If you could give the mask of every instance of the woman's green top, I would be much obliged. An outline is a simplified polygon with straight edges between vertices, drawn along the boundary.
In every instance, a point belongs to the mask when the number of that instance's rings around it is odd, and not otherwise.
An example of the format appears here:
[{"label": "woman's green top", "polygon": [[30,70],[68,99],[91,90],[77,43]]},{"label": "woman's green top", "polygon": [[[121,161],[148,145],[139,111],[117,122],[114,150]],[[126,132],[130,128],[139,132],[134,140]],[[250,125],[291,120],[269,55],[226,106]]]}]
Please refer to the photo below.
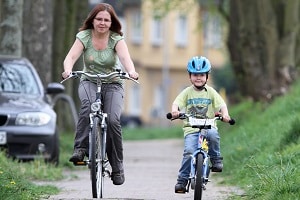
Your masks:
[{"label": "woman's green top", "polygon": [[[92,29],[88,29],[79,32],[76,36],[82,43],[84,47],[83,59],[84,63],[83,71],[93,74],[107,74],[117,70],[115,69],[121,69],[121,65],[117,56],[115,49],[117,42],[125,38],[114,32],[110,31],[109,41],[106,49],[102,50],[97,50],[93,47],[92,40]],[[122,83],[121,79],[118,78],[113,80],[102,80],[103,83]],[[83,75],[81,78],[83,81],[87,79],[93,82],[97,82],[97,80],[89,78]]]}]

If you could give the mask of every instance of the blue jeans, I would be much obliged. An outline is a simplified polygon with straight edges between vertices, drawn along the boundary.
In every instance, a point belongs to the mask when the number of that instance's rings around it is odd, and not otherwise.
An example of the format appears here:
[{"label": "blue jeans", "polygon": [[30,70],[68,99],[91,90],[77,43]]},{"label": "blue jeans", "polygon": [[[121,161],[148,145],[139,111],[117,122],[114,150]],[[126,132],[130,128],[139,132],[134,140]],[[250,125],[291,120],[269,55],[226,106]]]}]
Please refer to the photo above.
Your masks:
[{"label": "blue jeans", "polygon": [[[194,132],[196,133],[189,134],[185,136],[184,141],[184,149],[182,162],[180,167],[177,181],[180,183],[186,184],[188,180],[190,174],[191,162],[191,155],[197,150],[198,146],[198,132]],[[209,150],[208,155],[212,158],[221,156],[220,151],[220,137],[218,132],[217,129],[213,128],[212,129],[202,130],[203,131],[207,131],[206,137],[208,142]]]}]

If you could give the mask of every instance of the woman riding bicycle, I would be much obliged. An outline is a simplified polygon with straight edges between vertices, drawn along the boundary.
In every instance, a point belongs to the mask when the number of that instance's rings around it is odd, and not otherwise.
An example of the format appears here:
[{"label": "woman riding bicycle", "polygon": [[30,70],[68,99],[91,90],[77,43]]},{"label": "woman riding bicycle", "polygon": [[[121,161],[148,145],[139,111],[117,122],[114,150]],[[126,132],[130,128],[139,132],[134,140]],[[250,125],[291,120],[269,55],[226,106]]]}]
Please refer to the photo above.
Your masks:
[{"label": "woman riding bicycle", "polygon": [[[175,99],[172,106],[172,115],[174,118],[179,116],[180,110],[185,110],[185,113],[194,115],[198,118],[214,118],[216,112],[221,112],[224,122],[229,122],[230,118],[226,104],[222,97],[218,94],[216,90],[207,85],[208,76],[211,69],[211,64],[207,58],[201,56],[191,58],[188,63],[187,68],[192,85],[183,90]],[[198,146],[198,134],[199,129],[191,127],[185,119],[183,129],[185,138],[184,139],[184,149],[182,162],[175,187],[175,193],[186,193],[186,186],[188,182],[190,172],[191,156]],[[220,151],[220,137],[216,127],[212,127],[212,129],[207,130],[207,136],[209,147],[209,151],[208,153],[211,159],[212,167],[212,172],[221,172],[223,167],[221,154]]]},{"label": "woman riding bicycle", "polygon": [[[75,63],[83,53],[84,64],[83,71],[96,74],[107,74],[120,68],[119,60],[130,76],[132,78],[137,79],[139,75],[136,71],[127,48],[121,29],[121,24],[112,6],[105,3],[100,3],[93,8],[84,22],[76,36],[76,40],[67,55],[64,61],[64,71],[62,74],[63,78],[67,78],[70,74]],[[112,170],[111,177],[114,185],[121,185],[125,182],[123,163],[123,155],[122,132],[120,122],[120,118],[124,102],[124,91],[122,81],[119,79],[111,81],[102,81],[102,93],[103,111],[108,114],[107,154]],[[75,136],[74,152],[69,162],[79,162],[83,160],[88,148],[89,124],[90,103],[95,101],[96,87],[97,81],[83,76],[79,85],[78,92],[81,103],[81,108]]]}]

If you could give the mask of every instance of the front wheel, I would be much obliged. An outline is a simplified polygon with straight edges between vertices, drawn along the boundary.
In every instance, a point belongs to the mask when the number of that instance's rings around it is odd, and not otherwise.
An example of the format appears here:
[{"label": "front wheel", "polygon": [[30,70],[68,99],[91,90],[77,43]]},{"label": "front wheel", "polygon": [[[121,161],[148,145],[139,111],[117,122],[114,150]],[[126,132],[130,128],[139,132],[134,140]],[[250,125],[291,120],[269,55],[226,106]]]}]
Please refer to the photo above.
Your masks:
[{"label": "front wheel", "polygon": [[100,125],[101,122],[99,117],[95,117],[93,122],[93,126],[90,135],[90,173],[92,185],[92,190],[93,198],[102,198],[103,196],[103,190],[104,184],[103,179],[104,179],[103,175],[102,158],[102,148],[101,150],[102,133]]},{"label": "front wheel", "polygon": [[195,183],[194,196],[194,200],[201,200],[202,198],[203,184],[204,180],[203,171],[203,163],[204,159],[202,154],[200,152],[197,156],[196,165],[196,178]]}]

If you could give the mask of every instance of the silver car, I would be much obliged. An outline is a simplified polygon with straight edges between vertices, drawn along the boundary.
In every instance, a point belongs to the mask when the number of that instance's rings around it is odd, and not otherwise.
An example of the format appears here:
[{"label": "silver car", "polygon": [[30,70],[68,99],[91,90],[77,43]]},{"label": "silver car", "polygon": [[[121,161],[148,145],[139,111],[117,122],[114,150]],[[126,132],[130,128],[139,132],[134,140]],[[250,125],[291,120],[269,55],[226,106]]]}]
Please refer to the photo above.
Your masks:
[{"label": "silver car", "polygon": [[59,138],[56,120],[57,120],[56,114],[51,103],[52,97],[56,94],[64,92],[64,86],[58,83],[50,83],[45,91],[38,74],[33,66],[28,59],[0,55],[0,148],[10,157],[21,160],[33,160],[39,157],[48,162],[58,164],[59,158]]}]

